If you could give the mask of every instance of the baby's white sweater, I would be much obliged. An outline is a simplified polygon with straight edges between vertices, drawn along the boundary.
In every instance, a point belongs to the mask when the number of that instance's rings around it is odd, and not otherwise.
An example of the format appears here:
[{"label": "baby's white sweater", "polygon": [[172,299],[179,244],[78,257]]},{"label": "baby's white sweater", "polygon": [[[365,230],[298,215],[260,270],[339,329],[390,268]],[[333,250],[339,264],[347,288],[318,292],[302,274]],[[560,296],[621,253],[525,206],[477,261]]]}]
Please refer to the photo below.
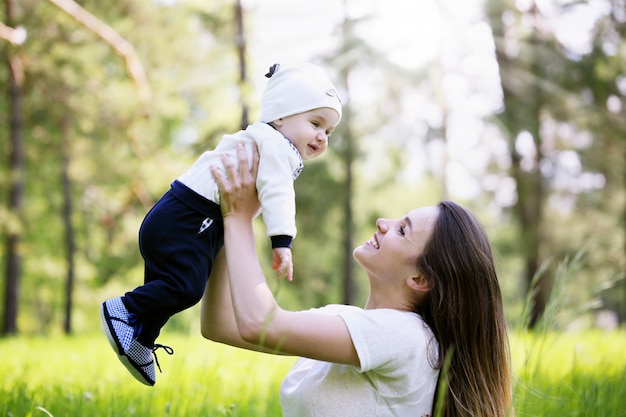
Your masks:
[{"label": "baby's white sweater", "polygon": [[215,165],[224,171],[221,156],[226,153],[230,155],[233,162],[238,165],[236,147],[238,143],[243,143],[246,148],[249,160],[252,161],[252,144],[257,143],[260,155],[256,185],[261,207],[262,215],[266,228],[267,236],[285,235],[295,237],[297,232],[295,221],[295,194],[293,182],[303,169],[303,164],[300,154],[290,141],[285,138],[282,134],[266,123],[257,122],[238,133],[225,135],[214,150],[204,152],[188,170],[178,180],[197,193],[214,202],[219,204],[219,189],[210,171],[210,166]]}]

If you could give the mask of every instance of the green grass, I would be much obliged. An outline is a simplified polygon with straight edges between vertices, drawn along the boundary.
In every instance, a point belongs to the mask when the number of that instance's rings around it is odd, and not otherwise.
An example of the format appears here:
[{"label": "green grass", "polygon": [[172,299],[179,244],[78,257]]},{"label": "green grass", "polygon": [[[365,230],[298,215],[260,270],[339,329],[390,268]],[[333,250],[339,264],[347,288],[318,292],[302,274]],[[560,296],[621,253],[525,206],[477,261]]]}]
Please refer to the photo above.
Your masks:
[{"label": "green grass", "polygon": [[236,349],[206,341],[199,335],[194,338],[169,334],[161,338],[175,349],[175,355],[159,354],[159,360],[163,373],[157,373],[156,387],[147,387],[134,380],[116,358],[103,335],[88,337],[23,338],[0,340],[0,416],[26,417],[51,415],[56,417],[159,416],[265,416],[280,415],[278,392],[281,379],[293,362],[294,358],[265,355]]},{"label": "green grass", "polygon": [[[280,382],[295,359],[248,352],[208,342],[200,337],[166,334],[160,337],[175,349],[173,357],[163,353],[158,356],[164,373],[157,375],[158,381],[156,387],[145,387],[134,380],[116,359],[103,335],[68,337],[0,339],[0,417],[40,417],[175,416],[280,416],[279,389]],[[516,379],[515,388],[516,416],[583,416],[626,417],[626,332],[617,332],[545,333],[540,334],[516,333],[512,335],[511,344]]]},{"label": "green grass", "polygon": [[584,332],[514,333],[511,342],[513,364],[516,375],[515,393],[514,397],[517,416],[579,416],[622,417],[626,416],[626,331],[614,332],[588,331]]}]

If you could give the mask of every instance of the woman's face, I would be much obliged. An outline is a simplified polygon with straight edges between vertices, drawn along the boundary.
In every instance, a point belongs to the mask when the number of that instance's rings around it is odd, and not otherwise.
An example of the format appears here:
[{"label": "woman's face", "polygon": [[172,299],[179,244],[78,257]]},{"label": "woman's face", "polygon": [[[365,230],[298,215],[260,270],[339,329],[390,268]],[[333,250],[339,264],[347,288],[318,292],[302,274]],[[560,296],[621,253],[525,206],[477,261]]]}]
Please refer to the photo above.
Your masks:
[{"label": "woman's face", "polygon": [[384,219],[378,219],[376,223],[377,230],[373,237],[354,250],[353,254],[354,258],[367,273],[371,277],[377,277],[383,280],[388,280],[398,278],[405,279],[418,273],[416,264],[418,256],[422,253],[430,237],[439,212],[437,207],[430,206],[412,210],[404,217],[396,220]]}]

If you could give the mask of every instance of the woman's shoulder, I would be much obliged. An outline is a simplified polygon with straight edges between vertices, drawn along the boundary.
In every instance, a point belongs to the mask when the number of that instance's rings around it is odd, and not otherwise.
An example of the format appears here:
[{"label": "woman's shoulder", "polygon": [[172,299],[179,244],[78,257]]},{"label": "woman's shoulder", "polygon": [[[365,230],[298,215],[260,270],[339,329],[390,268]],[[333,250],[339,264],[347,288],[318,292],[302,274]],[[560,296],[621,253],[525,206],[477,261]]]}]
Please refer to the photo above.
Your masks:
[{"label": "woman's shoulder", "polygon": [[379,337],[402,344],[424,346],[429,344],[434,338],[432,331],[419,314],[412,312],[393,309],[367,309],[369,310],[358,309],[339,313],[346,322],[349,327],[357,327],[366,333],[375,337]]},{"label": "woman's shoulder", "polygon": [[345,310],[348,313],[357,313],[370,318],[371,320],[382,321],[423,323],[425,324],[421,316],[414,312],[388,308],[362,309],[355,306],[355,309]]},{"label": "woman's shoulder", "polygon": [[356,312],[361,312],[366,311],[359,307],[351,305],[333,304],[329,304],[324,306],[311,309],[308,311],[323,314],[334,314],[336,315],[341,313]]},{"label": "woman's shoulder", "polygon": [[361,317],[366,320],[374,322],[379,322],[386,325],[397,322],[405,324],[410,323],[423,325],[422,327],[429,329],[419,314],[413,312],[387,308],[373,309],[365,309],[352,305],[331,304],[320,307],[311,309],[308,311],[326,314],[337,314],[343,316],[350,316]]},{"label": "woman's shoulder", "polygon": [[414,312],[391,309],[369,309],[348,311],[339,314],[345,322],[350,334],[361,363],[361,371],[375,370],[382,374],[388,374],[403,373],[406,369],[414,370],[430,369],[429,358],[437,353],[437,344],[432,332],[420,316]]},{"label": "woman's shoulder", "polygon": [[[399,337],[410,343],[415,343],[422,344],[431,340],[434,338],[433,333],[430,328],[424,321],[420,315],[414,312],[386,308],[376,309],[365,309],[352,305],[331,304],[321,307],[313,308],[308,311],[320,314],[339,315],[344,321],[351,332],[358,333],[363,332],[374,337],[379,337],[382,335],[392,338]],[[411,332],[407,332],[406,329],[415,329]]]}]

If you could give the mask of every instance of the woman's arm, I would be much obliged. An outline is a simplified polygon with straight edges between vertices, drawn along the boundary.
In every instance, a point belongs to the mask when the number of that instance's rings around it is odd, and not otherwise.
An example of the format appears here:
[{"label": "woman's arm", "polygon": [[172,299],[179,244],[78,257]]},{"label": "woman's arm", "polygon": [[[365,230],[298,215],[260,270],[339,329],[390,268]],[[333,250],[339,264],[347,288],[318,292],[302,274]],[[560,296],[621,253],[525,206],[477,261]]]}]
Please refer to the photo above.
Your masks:
[{"label": "woman's arm", "polygon": [[258,153],[255,153],[251,169],[244,150],[242,146],[238,149],[239,165],[239,173],[235,171],[234,164],[227,158],[223,159],[227,177],[216,169],[211,170],[220,187],[225,234],[225,253],[233,312],[237,329],[242,340],[248,343],[267,350],[332,362],[359,365],[359,361],[346,325],[338,315],[327,315],[304,311],[294,312],[283,310],[277,303],[266,281],[257,257],[253,231],[252,220],[259,206],[255,188],[255,182]]},{"label": "woman's arm", "polygon": [[230,288],[228,280],[225,255],[224,250],[221,250],[214,262],[210,277],[206,286],[204,295],[201,302],[201,333],[203,337],[212,341],[226,344],[244,349],[277,354],[281,353],[274,350],[264,348],[258,344],[254,344],[247,342],[240,336],[235,317],[231,299]]},{"label": "woman's arm", "polygon": [[214,262],[201,304],[201,334],[206,338],[213,341],[249,349],[254,349],[254,346],[244,341],[239,334],[235,318],[231,300],[227,274],[225,254],[223,248],[219,253]]}]

